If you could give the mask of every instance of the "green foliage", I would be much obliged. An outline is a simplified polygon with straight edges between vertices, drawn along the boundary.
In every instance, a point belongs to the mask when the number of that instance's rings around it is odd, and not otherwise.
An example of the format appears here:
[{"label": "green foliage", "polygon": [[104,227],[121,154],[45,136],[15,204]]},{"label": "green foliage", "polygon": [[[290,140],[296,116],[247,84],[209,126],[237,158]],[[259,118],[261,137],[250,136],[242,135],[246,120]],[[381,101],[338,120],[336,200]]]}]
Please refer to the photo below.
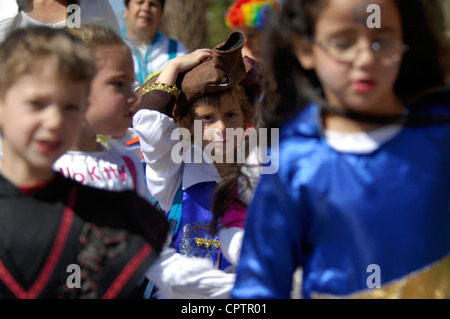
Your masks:
[{"label": "green foliage", "polygon": [[222,42],[226,40],[226,38],[231,31],[225,24],[225,15],[227,10],[229,6],[233,4],[234,0],[207,0],[208,6],[206,20],[207,18],[207,30],[209,46],[213,47]]}]

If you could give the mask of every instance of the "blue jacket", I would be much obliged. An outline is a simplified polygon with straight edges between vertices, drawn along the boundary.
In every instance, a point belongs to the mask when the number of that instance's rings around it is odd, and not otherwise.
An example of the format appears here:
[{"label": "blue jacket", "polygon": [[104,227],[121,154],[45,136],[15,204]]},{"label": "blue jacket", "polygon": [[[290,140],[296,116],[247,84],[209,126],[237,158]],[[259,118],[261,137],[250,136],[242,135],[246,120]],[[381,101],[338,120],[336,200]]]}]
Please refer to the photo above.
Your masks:
[{"label": "blue jacket", "polygon": [[249,211],[235,287],[232,292],[232,298],[290,298],[293,272],[299,267],[303,268],[302,292],[304,298],[328,296],[343,296],[364,291],[369,293],[377,275],[382,288],[399,281],[408,279],[412,273],[432,264],[444,271],[438,278],[445,280],[444,297],[449,297],[450,263],[450,216],[449,212],[450,192],[450,123],[427,126],[405,126],[396,135],[372,152],[361,154],[339,152],[330,147],[321,132],[318,106],[311,105],[280,130],[279,171],[275,174],[262,176]]}]

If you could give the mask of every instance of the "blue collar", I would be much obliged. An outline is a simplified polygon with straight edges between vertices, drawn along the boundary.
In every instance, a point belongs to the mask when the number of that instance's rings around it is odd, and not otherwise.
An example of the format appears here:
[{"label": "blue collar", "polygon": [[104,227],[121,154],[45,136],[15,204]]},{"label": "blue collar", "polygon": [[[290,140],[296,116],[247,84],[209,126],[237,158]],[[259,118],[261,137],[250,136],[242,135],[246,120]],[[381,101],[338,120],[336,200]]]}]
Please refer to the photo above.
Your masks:
[{"label": "blue collar", "polygon": [[323,128],[320,108],[315,103],[311,103],[304,108],[292,119],[286,122],[280,130],[280,138],[297,135],[320,138],[323,134]]}]

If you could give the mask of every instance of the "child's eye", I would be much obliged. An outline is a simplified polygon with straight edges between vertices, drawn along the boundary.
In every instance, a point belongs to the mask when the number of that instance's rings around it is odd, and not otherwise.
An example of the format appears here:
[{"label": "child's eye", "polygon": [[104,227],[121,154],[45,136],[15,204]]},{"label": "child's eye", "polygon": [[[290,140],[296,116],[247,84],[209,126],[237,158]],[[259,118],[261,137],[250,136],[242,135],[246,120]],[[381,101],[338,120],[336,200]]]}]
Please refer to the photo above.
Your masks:
[{"label": "child's eye", "polygon": [[46,104],[38,100],[31,100],[27,103],[34,109],[37,110],[42,109],[45,105]]},{"label": "child's eye", "polygon": [[74,104],[68,104],[70,105],[66,105],[65,108],[66,110],[71,111],[78,111],[82,108],[78,105]]},{"label": "child's eye", "polygon": [[206,115],[202,117],[202,120],[205,121],[211,121],[212,120],[212,116],[210,115]]},{"label": "child's eye", "polygon": [[232,118],[236,116],[236,114],[234,113],[230,113],[226,114],[226,117],[228,118]]},{"label": "child's eye", "polygon": [[350,39],[340,38],[335,38],[337,39],[333,39],[329,42],[331,46],[332,46],[339,50],[347,50],[351,48],[355,45],[356,42],[354,40]]},{"label": "child's eye", "polygon": [[115,81],[111,82],[112,85],[118,88],[123,88],[125,84],[124,83],[123,81]]}]

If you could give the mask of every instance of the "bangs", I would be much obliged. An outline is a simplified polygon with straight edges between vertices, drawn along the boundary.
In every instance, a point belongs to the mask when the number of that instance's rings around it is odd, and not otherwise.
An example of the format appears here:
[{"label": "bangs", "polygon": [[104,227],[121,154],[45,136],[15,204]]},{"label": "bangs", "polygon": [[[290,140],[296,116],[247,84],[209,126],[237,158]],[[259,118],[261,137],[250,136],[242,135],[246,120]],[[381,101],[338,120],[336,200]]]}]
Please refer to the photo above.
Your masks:
[{"label": "bangs", "polygon": [[0,90],[2,94],[20,77],[28,73],[37,72],[43,67],[44,63],[50,63],[57,74],[57,77],[71,80],[76,82],[81,81],[89,82],[95,74],[96,70],[94,59],[89,49],[78,39],[64,31],[45,27],[35,27],[26,29],[19,29],[13,32],[0,46]]}]

